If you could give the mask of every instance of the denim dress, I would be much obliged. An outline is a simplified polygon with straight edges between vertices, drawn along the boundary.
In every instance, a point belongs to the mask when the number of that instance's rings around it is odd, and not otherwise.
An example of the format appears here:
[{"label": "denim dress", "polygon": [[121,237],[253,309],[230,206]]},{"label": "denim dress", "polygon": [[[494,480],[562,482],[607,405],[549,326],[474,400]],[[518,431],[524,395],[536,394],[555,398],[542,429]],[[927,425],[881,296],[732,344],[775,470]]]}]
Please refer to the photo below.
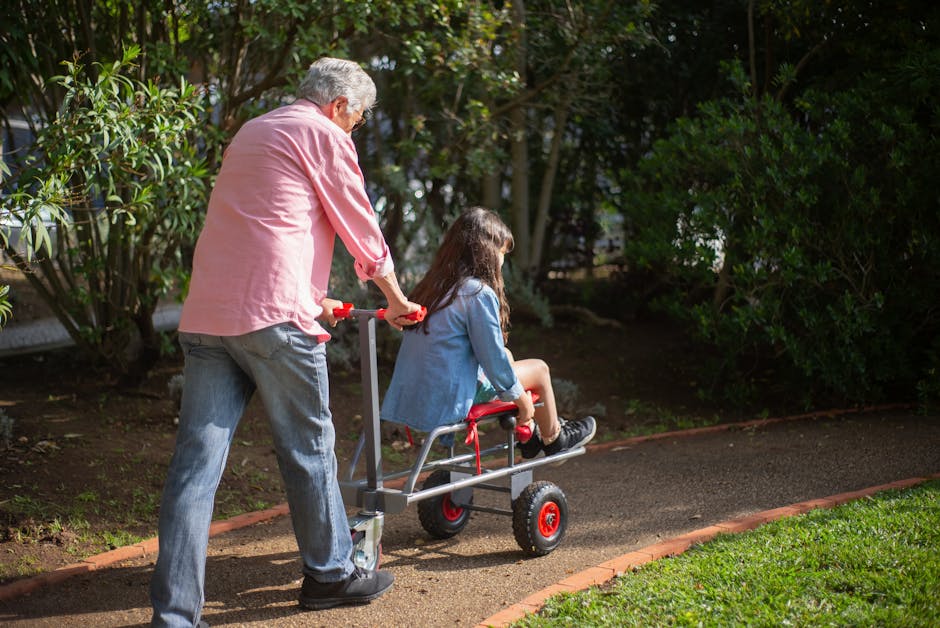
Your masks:
[{"label": "denim dress", "polygon": [[391,382],[383,400],[380,415],[383,420],[400,423],[421,431],[429,431],[437,426],[455,423],[465,419],[477,393],[479,374],[484,375],[500,400],[511,401],[521,396],[524,390],[517,378],[505,350],[499,319],[499,301],[494,291],[479,280],[470,277],[457,287],[457,297],[449,306],[436,312],[418,329],[404,331]]}]

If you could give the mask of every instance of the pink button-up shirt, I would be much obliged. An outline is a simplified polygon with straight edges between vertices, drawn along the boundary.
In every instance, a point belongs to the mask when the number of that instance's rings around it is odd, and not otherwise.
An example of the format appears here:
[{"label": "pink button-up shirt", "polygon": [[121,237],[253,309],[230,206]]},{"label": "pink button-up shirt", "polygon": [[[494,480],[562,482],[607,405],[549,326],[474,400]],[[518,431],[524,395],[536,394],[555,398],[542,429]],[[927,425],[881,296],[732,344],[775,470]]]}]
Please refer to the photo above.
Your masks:
[{"label": "pink button-up shirt", "polygon": [[323,312],[319,304],[327,293],[335,236],[339,236],[354,259],[358,277],[364,281],[394,271],[393,263],[364,186],[353,139],[309,101],[299,100],[244,123],[227,149],[210,200],[204,228],[196,245],[192,278],[179,323],[180,331],[224,336],[239,335],[289,321],[305,332],[324,341],[331,337],[315,319]]}]

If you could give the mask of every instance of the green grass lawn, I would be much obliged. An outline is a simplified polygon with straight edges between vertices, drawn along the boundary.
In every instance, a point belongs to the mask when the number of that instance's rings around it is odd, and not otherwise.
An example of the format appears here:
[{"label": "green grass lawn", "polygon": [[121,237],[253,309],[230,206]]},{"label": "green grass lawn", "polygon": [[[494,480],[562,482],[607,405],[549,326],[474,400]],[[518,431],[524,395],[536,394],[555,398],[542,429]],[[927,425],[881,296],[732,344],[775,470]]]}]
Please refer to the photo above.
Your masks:
[{"label": "green grass lawn", "polygon": [[553,597],[539,614],[527,617],[515,626],[940,626],[940,480],[902,491],[890,491],[828,510],[816,510],[800,516],[781,519],[744,534],[722,535],[679,556],[650,563],[619,578],[607,587]]}]

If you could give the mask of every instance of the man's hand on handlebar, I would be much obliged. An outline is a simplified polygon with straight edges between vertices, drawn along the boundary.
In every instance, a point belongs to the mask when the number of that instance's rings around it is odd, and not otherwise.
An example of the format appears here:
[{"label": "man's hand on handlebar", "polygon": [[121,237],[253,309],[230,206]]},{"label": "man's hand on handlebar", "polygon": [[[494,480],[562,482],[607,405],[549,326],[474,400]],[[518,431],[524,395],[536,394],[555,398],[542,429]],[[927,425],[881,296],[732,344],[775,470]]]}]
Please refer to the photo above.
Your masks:
[{"label": "man's hand on handlebar", "polygon": [[343,302],[338,300],[327,297],[324,297],[320,304],[324,311],[317,318],[331,327],[336,327],[338,320],[334,313],[334,309],[343,307]]}]

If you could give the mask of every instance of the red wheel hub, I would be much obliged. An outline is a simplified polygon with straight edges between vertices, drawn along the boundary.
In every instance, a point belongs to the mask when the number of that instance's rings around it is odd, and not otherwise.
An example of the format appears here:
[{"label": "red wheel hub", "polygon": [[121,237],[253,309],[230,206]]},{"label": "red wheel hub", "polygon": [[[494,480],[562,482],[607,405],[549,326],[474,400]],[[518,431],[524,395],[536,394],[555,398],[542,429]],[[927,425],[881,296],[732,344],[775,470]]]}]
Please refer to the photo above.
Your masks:
[{"label": "red wheel hub", "polygon": [[442,513],[445,519],[451,522],[457,521],[463,515],[463,508],[455,505],[450,499],[449,495],[444,495],[442,502]]},{"label": "red wheel hub", "polygon": [[560,510],[557,503],[553,502],[548,502],[543,504],[539,512],[538,519],[538,523],[539,533],[544,537],[548,538],[554,535],[558,530],[561,524]]}]

